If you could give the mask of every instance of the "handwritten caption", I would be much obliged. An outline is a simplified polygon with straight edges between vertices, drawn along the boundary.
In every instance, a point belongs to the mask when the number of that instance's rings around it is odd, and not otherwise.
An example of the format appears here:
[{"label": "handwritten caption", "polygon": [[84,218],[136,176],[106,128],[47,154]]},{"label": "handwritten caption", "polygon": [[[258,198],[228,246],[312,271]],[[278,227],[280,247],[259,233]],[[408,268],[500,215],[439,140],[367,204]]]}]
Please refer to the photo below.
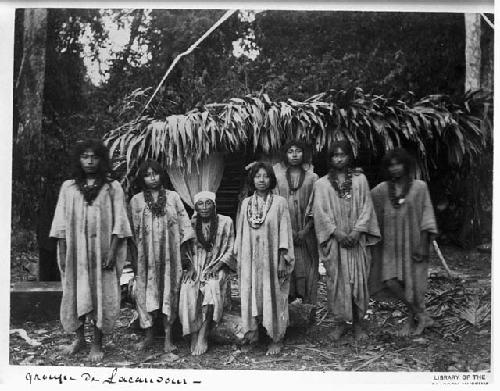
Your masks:
[{"label": "handwritten caption", "polygon": [[201,384],[201,380],[190,380],[184,377],[160,376],[136,376],[124,373],[119,373],[118,368],[114,368],[108,376],[101,377],[88,371],[83,372],[79,375],[69,375],[61,372],[59,373],[50,373],[28,372],[26,374],[25,379],[29,384],[33,384],[43,382],[54,382],[60,384],[64,384],[72,382],[97,383],[104,384],[163,384],[176,385]]}]

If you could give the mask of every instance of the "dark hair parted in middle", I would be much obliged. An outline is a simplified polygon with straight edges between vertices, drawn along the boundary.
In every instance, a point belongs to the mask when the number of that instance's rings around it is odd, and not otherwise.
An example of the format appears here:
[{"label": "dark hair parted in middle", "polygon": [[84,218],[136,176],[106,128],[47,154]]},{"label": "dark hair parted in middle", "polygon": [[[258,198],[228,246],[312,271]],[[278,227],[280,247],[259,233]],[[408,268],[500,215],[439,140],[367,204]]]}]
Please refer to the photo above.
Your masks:
[{"label": "dark hair parted in middle", "polygon": [[270,179],[270,184],[268,190],[272,190],[276,187],[277,183],[277,179],[273,169],[269,163],[261,162],[256,162],[251,168],[248,174],[248,184],[250,191],[255,192],[255,186],[254,179],[260,169],[264,169]]},{"label": "dark hair parted in middle", "polygon": [[72,157],[72,177],[75,181],[83,183],[86,177],[85,173],[80,162],[80,156],[87,150],[91,150],[99,159],[99,163],[97,171],[97,177],[103,182],[107,182],[110,180],[109,176],[111,173],[111,169],[108,149],[100,139],[86,139],[77,142],[73,150]]},{"label": "dark hair parted in middle", "polygon": [[307,164],[310,160],[311,156],[310,157],[311,153],[309,146],[304,142],[296,139],[297,140],[290,140],[285,143],[282,149],[282,153],[281,157],[283,162],[288,165],[288,158],[287,153],[289,149],[293,146],[294,146],[301,149],[303,153],[303,157],[302,162]]},{"label": "dark hair parted in middle", "polygon": [[136,185],[142,190],[146,189],[144,178],[147,174],[148,169],[151,168],[155,172],[160,175],[160,181],[163,187],[167,189],[168,181],[165,169],[156,161],[152,160],[147,160],[142,163],[138,171],[136,181]]},{"label": "dark hair parted in middle", "polygon": [[388,151],[382,159],[381,168],[383,176],[387,179],[391,179],[387,168],[390,166],[392,160],[395,160],[403,165],[405,170],[406,175],[411,176],[413,175],[415,167],[415,160],[405,149],[401,148],[395,148],[395,149]]},{"label": "dark hair parted in middle", "polygon": [[331,166],[331,159],[336,149],[341,149],[349,158],[349,166],[352,166],[354,159],[353,151],[351,145],[348,141],[344,139],[345,140],[340,140],[333,142],[333,143],[329,149],[327,156],[328,162],[328,166]]}]

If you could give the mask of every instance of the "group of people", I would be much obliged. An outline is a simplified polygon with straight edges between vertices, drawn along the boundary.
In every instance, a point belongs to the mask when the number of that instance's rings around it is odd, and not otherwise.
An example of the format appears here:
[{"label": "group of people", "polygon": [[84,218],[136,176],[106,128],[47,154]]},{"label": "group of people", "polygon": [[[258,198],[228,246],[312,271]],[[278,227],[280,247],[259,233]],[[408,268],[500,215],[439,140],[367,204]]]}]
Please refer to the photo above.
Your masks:
[{"label": "group of people", "polygon": [[353,167],[352,147],[345,140],[334,143],[329,154],[329,173],[320,179],[308,163],[306,146],[301,141],[290,141],[285,145],[282,162],[272,165],[261,161],[250,165],[247,180],[252,194],[241,202],[234,230],[232,218],[217,213],[215,193],[204,190],[194,196],[194,215],[189,217],[178,194],[166,188],[166,174],[159,162],[147,161],[138,170],[137,181],[142,190],[127,203],[121,185],[111,179],[108,149],[98,140],[87,140],[76,145],[73,177],[62,184],[50,235],[58,240],[58,263],[62,278],[61,322],[66,331],[77,333],[73,343],[64,349],[70,355],[85,348],[84,325],[86,318],[92,322],[94,334],[89,358],[93,361],[102,360],[102,335],[111,332],[120,310],[120,292],[119,279],[125,262],[130,258],[135,272],[134,296],[140,324],[146,335],[136,348],[147,349],[154,344],[154,319],[163,322],[165,333],[164,351],[169,353],[176,349],[172,339],[172,325],[178,318],[184,335],[191,338],[191,354],[200,355],[207,351],[209,331],[221,320],[227,299],[228,277],[237,271],[241,303],[241,327],[245,335],[242,343],[255,344],[264,330],[269,338],[267,354],[274,355],[281,351],[289,319],[289,303],[296,300],[316,305],[320,261],[326,270],[328,310],[337,319],[330,335],[336,340],[342,337],[351,324],[355,339],[367,338],[363,321],[370,297],[383,289],[405,303],[409,311],[408,320],[398,333],[402,335],[418,334],[433,323],[425,308],[424,297],[426,289],[430,239],[438,232],[426,183],[412,178],[412,158],[402,149],[391,150],[384,158],[383,167],[388,179],[371,190],[362,169]]}]

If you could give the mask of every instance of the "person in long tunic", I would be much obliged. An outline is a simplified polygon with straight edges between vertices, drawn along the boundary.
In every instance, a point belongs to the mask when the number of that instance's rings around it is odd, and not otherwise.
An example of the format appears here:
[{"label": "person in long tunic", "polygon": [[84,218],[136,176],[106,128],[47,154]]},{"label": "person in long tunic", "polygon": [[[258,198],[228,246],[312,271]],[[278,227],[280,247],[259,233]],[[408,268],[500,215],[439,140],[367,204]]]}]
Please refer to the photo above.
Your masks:
[{"label": "person in long tunic", "polygon": [[206,352],[208,348],[208,335],[213,323],[217,324],[222,318],[226,296],[227,282],[230,272],[235,270],[234,253],[234,231],[232,218],[218,214],[217,215],[215,193],[207,191],[202,191],[194,196],[195,212],[192,219],[192,226],[195,232],[195,239],[192,243],[192,268],[189,274],[185,276],[181,285],[179,305],[179,315],[184,335],[191,335],[191,355],[200,355]]},{"label": "person in long tunic", "polygon": [[369,300],[368,281],[371,258],[367,247],[375,244],[381,238],[367,180],[361,170],[349,168],[352,157],[350,145],[346,142],[335,142],[329,155],[331,168],[329,173],[315,182],[312,199],[312,210],[319,249],[320,260],[324,265],[327,275],[327,286],[328,308],[338,322],[331,335],[336,341],[347,331],[347,323],[352,322],[355,339],[363,339],[367,337],[362,321],[367,309]]},{"label": "person in long tunic", "polygon": [[281,196],[272,194],[272,190],[276,185],[276,179],[272,167],[266,163],[259,162],[252,167],[249,174],[249,186],[255,191],[253,195],[244,199],[242,205],[237,224],[235,247],[235,254],[237,258],[241,304],[242,329],[245,334],[245,340],[251,343],[258,342],[258,328],[261,323],[272,340],[266,353],[271,355],[280,353],[289,318],[288,307],[289,280],[294,267],[294,252],[292,230],[287,201]]},{"label": "person in long tunic", "polygon": [[283,161],[274,165],[273,169],[277,179],[277,185],[274,192],[287,199],[291,220],[294,245],[295,264],[290,281],[290,300],[301,299],[306,303],[315,304],[317,300],[317,286],[319,278],[318,265],[318,252],[313,220],[308,214],[308,207],[314,184],[318,179],[318,175],[311,170],[306,170],[303,166],[305,162],[306,146],[300,141],[295,140],[285,143]]},{"label": "person in long tunic", "polygon": [[410,311],[407,321],[397,333],[398,335],[421,334],[425,328],[433,325],[433,321],[425,309],[425,294],[427,290],[429,247],[432,236],[438,233],[434,212],[427,185],[424,181],[411,179],[411,174],[413,162],[407,152],[402,149],[396,149],[388,153],[384,158],[383,165],[386,174],[389,179],[376,186],[372,191],[372,197],[379,222],[383,240],[373,248],[373,255],[372,272],[370,278],[370,290],[374,294],[383,289],[404,302]]},{"label": "person in long tunic", "polygon": [[85,347],[84,324],[86,318],[93,323],[94,335],[89,357],[92,362],[99,361],[103,358],[102,335],[110,333],[119,314],[121,295],[119,281],[127,255],[126,240],[131,234],[123,191],[119,182],[108,179],[108,174],[110,170],[108,150],[99,140],[86,140],[76,144],[73,158],[74,164],[73,179],[65,181],[62,185],[49,236],[57,239],[58,249],[58,265],[60,270],[63,292],[60,311],[61,322],[65,331],[77,333],[73,344],[64,348],[65,353],[74,354]]},{"label": "person in long tunic", "polygon": [[185,260],[190,246],[188,242],[194,238],[194,234],[191,223],[180,197],[175,191],[170,191],[164,188],[165,181],[165,173],[162,167],[156,161],[146,161],[139,170],[138,179],[143,189],[130,200],[130,208],[136,251],[136,285],[135,292],[136,306],[139,317],[140,326],[145,329],[145,340],[138,344],[137,349],[148,349],[153,343],[154,337],[153,328],[154,318],[158,316],[162,318],[165,331],[164,352],[171,352],[176,349],[171,336],[171,326],[177,317],[179,292],[182,275],[191,267]]}]

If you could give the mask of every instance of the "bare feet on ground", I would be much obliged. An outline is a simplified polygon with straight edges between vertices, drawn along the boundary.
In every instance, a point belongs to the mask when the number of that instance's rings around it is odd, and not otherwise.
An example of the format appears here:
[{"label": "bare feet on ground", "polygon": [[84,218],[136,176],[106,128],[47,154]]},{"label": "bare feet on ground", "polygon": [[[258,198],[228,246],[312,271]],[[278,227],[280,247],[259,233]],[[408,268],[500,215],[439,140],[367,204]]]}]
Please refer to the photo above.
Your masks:
[{"label": "bare feet on ground", "polygon": [[359,324],[354,324],[353,329],[354,335],[354,339],[359,342],[359,341],[363,341],[368,339],[368,335],[364,327]]},{"label": "bare feet on ground", "polygon": [[148,338],[147,336],[144,340],[136,344],[135,346],[137,350],[142,351],[149,349],[153,344],[153,338]]},{"label": "bare feet on ground", "polygon": [[413,335],[421,335],[425,328],[434,326],[434,320],[426,313],[419,313],[421,314],[417,314],[417,325],[413,333]]},{"label": "bare feet on ground", "polygon": [[173,344],[171,340],[167,338],[166,337],[164,344],[164,351],[165,353],[169,353],[177,350],[177,346]]},{"label": "bare feet on ground", "polygon": [[75,339],[70,345],[64,346],[63,346],[61,350],[62,350],[63,354],[70,355],[72,355],[80,351],[85,348],[86,344],[85,340],[83,339]]},{"label": "bare feet on ground", "polygon": [[192,355],[194,356],[198,356],[204,354],[208,349],[208,345],[207,338],[200,332],[198,335],[197,341],[195,346],[193,350],[192,351]]},{"label": "bare feet on ground", "polygon": [[94,344],[92,344],[92,346],[88,358],[89,356],[89,360],[94,363],[102,361],[103,357],[104,357],[104,353],[101,347]]},{"label": "bare feet on ground", "polygon": [[272,342],[269,346],[266,352],[266,355],[276,355],[280,353],[283,346],[284,345],[280,342]]},{"label": "bare feet on ground", "polygon": [[395,335],[400,337],[404,337],[409,336],[413,333],[415,326],[414,322],[407,319],[402,326],[402,327],[395,332]]},{"label": "bare feet on ground", "polygon": [[329,333],[329,336],[335,341],[339,340],[345,333],[347,330],[347,324],[343,322],[342,322],[335,327],[333,331]]}]

